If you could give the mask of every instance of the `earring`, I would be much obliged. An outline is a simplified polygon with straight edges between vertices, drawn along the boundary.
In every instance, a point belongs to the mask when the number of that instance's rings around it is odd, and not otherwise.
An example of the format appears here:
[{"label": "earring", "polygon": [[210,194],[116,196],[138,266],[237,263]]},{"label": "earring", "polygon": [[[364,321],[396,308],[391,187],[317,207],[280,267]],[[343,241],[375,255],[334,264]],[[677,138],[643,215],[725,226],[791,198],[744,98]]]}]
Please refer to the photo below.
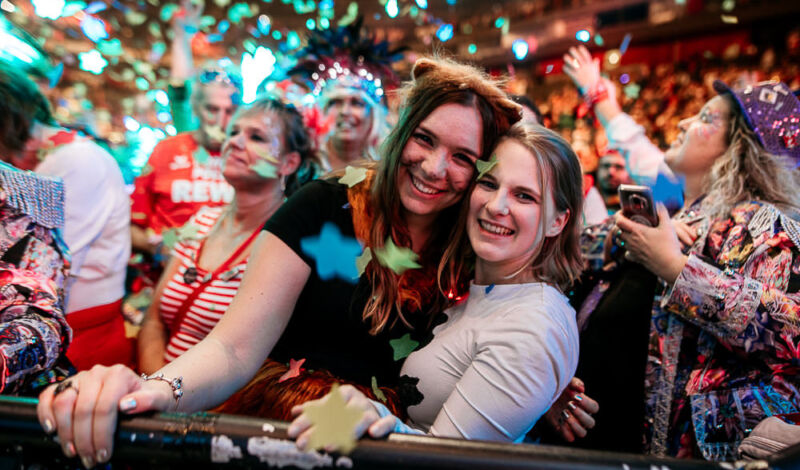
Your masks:
[{"label": "earring", "polygon": [[286,183],[287,177],[286,175],[282,175],[280,178],[280,184],[282,193],[283,192],[285,192],[286,188]]}]

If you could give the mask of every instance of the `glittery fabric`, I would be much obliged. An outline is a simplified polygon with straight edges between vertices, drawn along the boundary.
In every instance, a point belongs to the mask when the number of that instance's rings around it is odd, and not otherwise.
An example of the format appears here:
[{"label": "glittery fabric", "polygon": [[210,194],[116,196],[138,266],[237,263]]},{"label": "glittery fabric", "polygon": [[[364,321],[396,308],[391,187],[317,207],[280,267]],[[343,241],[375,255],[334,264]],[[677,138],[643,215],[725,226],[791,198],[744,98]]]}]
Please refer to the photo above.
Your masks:
[{"label": "glittery fabric", "polygon": [[654,307],[647,375],[647,408],[646,438],[652,453],[682,457],[700,457],[710,460],[732,460],[741,441],[759,421],[774,414],[796,412],[800,407],[800,258],[800,247],[789,238],[782,223],[793,223],[772,206],[756,202],[738,204],[726,218],[712,221],[705,243],[692,247],[687,264],[673,286]]},{"label": "glittery fabric", "polygon": [[730,93],[735,99],[746,118],[748,123],[765,149],[774,154],[792,156],[800,166],[800,102],[785,83],[776,81],[763,82],[747,87],[742,90],[733,90],[723,82],[718,80],[714,82],[714,89],[719,93]]},{"label": "glittery fabric", "polygon": [[[800,411],[800,253],[800,244],[795,234],[799,224],[772,205],[748,201],[735,206],[725,218],[711,221],[703,212],[700,202],[673,217],[700,230],[701,236],[686,251],[689,261],[672,288],[655,297],[652,311],[649,350],[645,376],[646,404],[645,440],[647,451],[652,454],[720,460],[735,460],[738,445],[757,423],[770,415]],[[611,227],[607,225],[584,232],[582,243],[584,251],[602,251],[602,233]],[[581,309],[583,316],[592,314]]]},{"label": "glittery fabric", "polygon": [[[66,248],[57,232],[37,222],[45,212],[33,215],[22,212],[12,201],[12,195],[22,198],[30,198],[28,208],[39,208],[47,199],[36,201],[37,193],[24,193],[29,189],[12,178],[3,182],[0,188],[0,391],[4,394],[32,394],[36,388],[63,378],[64,370],[53,367],[62,358],[71,338],[71,331],[65,320],[63,309],[63,288],[69,264]],[[60,207],[51,207],[52,211],[60,211]],[[43,221],[52,220],[49,215]]]}]

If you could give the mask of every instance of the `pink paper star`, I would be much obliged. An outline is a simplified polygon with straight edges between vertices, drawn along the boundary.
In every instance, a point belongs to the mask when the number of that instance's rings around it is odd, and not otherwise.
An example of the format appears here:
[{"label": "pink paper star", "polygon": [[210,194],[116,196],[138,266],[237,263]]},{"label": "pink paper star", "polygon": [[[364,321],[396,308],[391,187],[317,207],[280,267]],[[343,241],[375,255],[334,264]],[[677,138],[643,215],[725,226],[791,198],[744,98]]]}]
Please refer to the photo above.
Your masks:
[{"label": "pink paper star", "polygon": [[61,145],[70,143],[74,141],[77,135],[73,132],[65,131],[59,131],[59,132],[49,137],[49,141],[55,146],[59,146]]},{"label": "pink paper star", "polygon": [[303,369],[301,367],[306,359],[304,358],[299,360],[290,359],[290,366],[288,371],[286,372],[279,378],[278,383],[283,382],[291,378],[297,377]]}]

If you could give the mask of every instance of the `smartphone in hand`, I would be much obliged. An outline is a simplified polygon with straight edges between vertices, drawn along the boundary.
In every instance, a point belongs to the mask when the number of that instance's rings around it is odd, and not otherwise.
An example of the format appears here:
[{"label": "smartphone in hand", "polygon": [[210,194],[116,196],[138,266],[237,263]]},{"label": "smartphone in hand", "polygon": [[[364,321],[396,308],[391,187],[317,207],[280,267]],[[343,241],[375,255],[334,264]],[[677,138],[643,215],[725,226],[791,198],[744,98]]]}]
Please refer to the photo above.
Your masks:
[{"label": "smartphone in hand", "polygon": [[650,188],[645,186],[621,184],[618,189],[622,210],[622,214],[635,222],[654,227],[658,225],[658,217]]}]

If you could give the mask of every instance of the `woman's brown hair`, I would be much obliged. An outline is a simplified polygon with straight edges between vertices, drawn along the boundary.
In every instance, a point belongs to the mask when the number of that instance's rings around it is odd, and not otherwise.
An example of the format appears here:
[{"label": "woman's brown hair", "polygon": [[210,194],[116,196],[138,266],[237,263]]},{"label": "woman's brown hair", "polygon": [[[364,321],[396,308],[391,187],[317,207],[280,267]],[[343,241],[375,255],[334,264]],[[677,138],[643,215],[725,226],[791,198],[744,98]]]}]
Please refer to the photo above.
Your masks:
[{"label": "woman's brown hair", "polygon": [[[482,151],[481,159],[485,160],[501,135],[520,119],[520,107],[508,98],[497,82],[475,67],[440,58],[425,58],[417,61],[412,71],[412,79],[400,89],[403,102],[398,123],[385,140],[381,148],[382,160],[378,163],[370,199],[372,216],[366,243],[372,248],[382,247],[390,235],[397,246],[411,246],[410,235],[403,217],[402,207],[397,186],[397,176],[403,150],[410,137],[424,119],[440,106],[451,103],[474,107],[480,115],[482,126]],[[373,296],[368,301],[362,317],[371,323],[370,333],[376,334],[398,319],[409,326],[402,311],[426,309],[430,312],[439,312],[448,305],[448,297],[440,292],[436,285],[436,270],[457,220],[461,204],[455,204],[440,213],[425,247],[420,252],[421,269],[406,271],[401,275],[375,262],[369,264],[366,273],[371,282]],[[464,280],[466,268],[462,260],[455,260],[443,269],[448,273],[441,289],[445,292],[455,292]],[[392,312],[396,312],[397,318],[392,320]]]},{"label": "woman's brown hair", "polygon": [[[565,289],[579,277],[584,265],[579,243],[583,205],[582,176],[579,160],[569,143],[556,133],[537,124],[520,122],[515,124],[499,141],[513,140],[527,149],[536,160],[538,169],[539,183],[543,195],[539,239],[543,241],[532,257],[530,264],[526,264],[518,273],[530,269],[535,280],[550,283]],[[470,259],[474,256],[465,230],[456,230],[446,250],[441,264],[451,263],[456,259]],[[544,221],[547,217],[548,205],[544,203],[548,194],[552,195],[556,213],[569,212],[568,221],[557,236],[545,237]],[[469,211],[468,204],[464,205],[459,218],[458,227],[465,227]],[[442,273],[440,269],[440,285]]]}]

